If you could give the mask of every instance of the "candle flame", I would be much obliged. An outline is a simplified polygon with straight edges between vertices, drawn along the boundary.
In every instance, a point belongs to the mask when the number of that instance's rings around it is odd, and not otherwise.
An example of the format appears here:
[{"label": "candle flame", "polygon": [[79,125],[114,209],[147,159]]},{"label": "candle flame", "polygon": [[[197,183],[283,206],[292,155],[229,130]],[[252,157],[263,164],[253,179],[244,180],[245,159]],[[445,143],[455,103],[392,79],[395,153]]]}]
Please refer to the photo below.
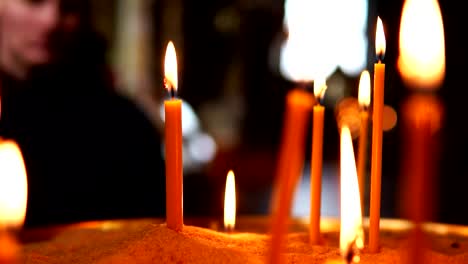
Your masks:
[{"label": "candle flame", "polygon": [[27,201],[27,188],[28,190],[26,171],[22,155],[20,150],[16,143],[12,141],[4,141],[0,143],[0,230],[2,227],[11,228],[17,228],[23,225],[26,213]]},{"label": "candle flame", "polygon": [[382,21],[379,16],[377,20],[376,35],[375,43],[376,47],[376,54],[379,60],[383,59],[384,55],[385,57],[386,47],[386,40]]},{"label": "candle flame", "polygon": [[339,33],[332,17],[325,15],[335,10],[334,6],[326,1],[294,0],[286,0],[284,3],[284,24],[287,35],[287,39],[281,44],[280,59],[280,70],[284,77],[294,82],[305,83],[311,82],[319,76],[329,76],[336,70],[338,65],[340,52],[338,52],[330,46],[340,42],[336,40]]},{"label": "candle flame", "polygon": [[235,226],[236,218],[236,197],[235,182],[235,178],[234,174],[232,170],[230,170],[227,175],[226,181],[226,185],[224,203],[224,225],[225,229],[229,230],[233,230]]},{"label": "candle flame", "polygon": [[359,262],[359,257],[356,252],[364,247],[364,233],[362,223],[360,196],[357,173],[352,140],[349,128],[344,124],[341,129],[340,169],[341,179],[341,219],[340,242],[340,250],[343,257],[347,259],[351,256],[354,262]]},{"label": "candle flame", "polygon": [[404,81],[410,86],[427,89],[437,89],[441,84],[445,75],[445,45],[443,24],[441,12],[438,2],[435,0],[407,0],[404,4],[402,14],[400,27],[398,67]]},{"label": "candle flame", "polygon": [[327,78],[318,78],[314,80],[314,92],[315,98],[319,100],[322,99],[323,99],[323,97],[327,88],[326,79]]},{"label": "candle flame", "polygon": [[172,41],[170,41],[167,46],[165,57],[164,69],[165,75],[165,86],[168,91],[174,90],[177,91],[178,85],[178,79],[177,70],[178,72],[177,63],[177,58],[175,49],[174,45]]},{"label": "candle flame", "polygon": [[358,100],[361,107],[368,107],[370,103],[371,98],[370,91],[370,75],[368,71],[364,70],[361,74],[360,78],[358,96]]}]

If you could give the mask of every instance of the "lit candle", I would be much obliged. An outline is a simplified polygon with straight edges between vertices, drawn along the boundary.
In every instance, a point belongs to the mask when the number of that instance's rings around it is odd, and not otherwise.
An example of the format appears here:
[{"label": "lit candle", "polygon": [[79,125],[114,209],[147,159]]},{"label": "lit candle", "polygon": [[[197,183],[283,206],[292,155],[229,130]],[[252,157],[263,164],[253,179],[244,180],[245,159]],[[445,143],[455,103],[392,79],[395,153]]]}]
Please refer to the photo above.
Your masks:
[{"label": "lit candle", "polygon": [[270,263],[283,263],[281,252],[283,245],[283,239],[288,227],[289,214],[291,210],[294,191],[302,171],[304,159],[304,153],[305,137],[307,129],[307,122],[312,108],[314,104],[314,99],[312,95],[305,91],[300,89],[294,89],[287,94],[286,103],[286,107],[279,156],[279,160],[277,166],[276,176],[272,201],[272,222],[270,256]]},{"label": "lit candle", "polygon": [[[410,88],[427,91],[418,95],[412,95],[404,102],[402,110],[405,132],[404,170],[402,176],[405,214],[414,224],[414,228],[411,232],[408,263],[425,263],[424,249],[425,240],[421,226],[423,222],[431,220],[431,215],[434,205],[434,193],[432,187],[436,170],[437,148],[436,132],[441,126],[443,109],[442,104],[438,98],[430,92],[440,88],[445,76],[445,48],[443,23],[440,8],[437,1],[417,1],[409,0],[404,3],[401,20],[398,67],[404,83]],[[430,27],[430,31],[425,30]]]},{"label": "lit candle", "polygon": [[13,141],[0,139],[0,228],[13,229],[20,228],[23,224],[26,215],[27,197],[27,178],[24,163],[21,152],[17,144]]},{"label": "lit candle", "polygon": [[359,186],[354,156],[354,152],[351,134],[349,128],[344,124],[341,129],[340,158],[340,176],[341,180],[340,185],[340,251],[342,256],[346,263],[359,262],[359,251],[363,249],[364,245],[364,232],[362,222],[362,214],[359,190]]},{"label": "lit candle", "polygon": [[224,229],[230,232],[233,231],[235,227],[236,217],[236,195],[235,182],[235,178],[234,174],[232,170],[231,169],[228,173],[226,180],[225,194],[224,203]]},{"label": "lit candle", "polygon": [[313,244],[320,244],[320,221],[321,191],[322,165],[323,143],[324,111],[326,109],[319,103],[323,97],[327,87],[325,80],[317,79],[314,82],[314,92],[317,104],[313,108],[313,123],[312,142],[311,165],[310,179],[311,189],[310,195],[311,199],[310,210],[310,242]]},{"label": "lit candle", "polygon": [[360,191],[361,199],[361,209],[364,210],[364,199],[366,179],[367,144],[368,130],[368,124],[369,116],[368,109],[370,102],[370,77],[369,72],[366,70],[361,73],[359,87],[358,95],[358,99],[360,107],[360,129],[358,151],[358,157],[357,168]]},{"label": "lit candle", "polygon": [[[283,239],[288,230],[289,218],[291,211],[294,192],[298,181],[302,174],[305,152],[305,139],[311,111],[315,103],[314,96],[303,89],[296,88],[289,91],[286,97],[286,106],[283,124],[282,136],[280,144],[278,161],[277,165],[271,206],[272,214],[271,241],[268,258],[269,263],[285,263],[284,257],[281,253],[283,250]],[[283,75],[290,80],[296,83],[305,84],[312,82],[319,74],[316,61],[308,59],[315,56],[318,51],[310,48],[307,27],[297,19],[286,19],[285,15],[285,25],[289,33],[288,38],[283,45],[280,58],[280,68]],[[290,5],[285,5],[286,13],[290,13],[291,9]]]},{"label": "lit candle", "polygon": [[362,223],[362,218],[358,179],[354,155],[353,145],[350,131],[347,125],[342,125],[340,136],[340,176],[341,180],[340,185],[340,237],[339,241],[340,247],[341,259],[333,259],[326,262],[326,264],[343,264],[356,263],[360,261],[360,257],[359,252],[364,248],[364,231]]},{"label": "lit candle", "polygon": [[177,231],[181,231],[183,227],[183,174],[182,151],[182,122],[181,109],[182,101],[174,97],[177,90],[178,81],[177,72],[177,61],[175,49],[173,43],[169,41],[166,52],[164,68],[165,72],[165,86],[171,95],[170,99],[164,101],[165,113],[165,135],[166,193],[166,214],[167,226],[172,229]]},{"label": "lit candle", "polygon": [[24,161],[20,150],[18,146],[15,142],[8,140],[4,141],[0,139],[0,263],[20,263],[20,246],[15,236],[16,231],[22,228],[26,214],[27,202],[27,190],[28,192],[26,170],[24,165]]},{"label": "lit candle", "polygon": [[374,82],[372,130],[371,164],[371,180],[370,203],[370,216],[369,239],[369,250],[371,253],[375,253],[379,251],[379,237],[380,215],[381,189],[382,154],[382,144],[383,132],[382,128],[383,122],[384,92],[385,64],[381,62],[385,53],[385,37],[382,22],[378,17],[376,32],[376,52],[378,61],[374,66]]}]

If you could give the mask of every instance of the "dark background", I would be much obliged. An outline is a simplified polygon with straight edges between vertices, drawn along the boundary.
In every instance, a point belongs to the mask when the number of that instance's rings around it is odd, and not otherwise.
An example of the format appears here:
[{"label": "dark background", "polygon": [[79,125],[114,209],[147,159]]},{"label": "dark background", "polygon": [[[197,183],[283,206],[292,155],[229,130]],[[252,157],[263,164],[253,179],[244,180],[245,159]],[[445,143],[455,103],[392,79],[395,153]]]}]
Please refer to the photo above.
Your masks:
[{"label": "dark background", "polygon": [[[203,215],[221,216],[225,177],[228,170],[233,168],[236,173],[240,214],[268,213],[268,204],[276,161],[276,153],[280,137],[285,93],[295,85],[284,79],[270,63],[270,53],[274,42],[283,36],[283,0],[248,1],[209,0],[205,1],[176,0],[161,0],[152,2],[154,34],[154,61],[161,62],[168,39],[177,39],[176,47],[180,53],[180,97],[189,102],[200,116],[203,125],[208,132],[213,134],[218,143],[218,150],[215,159],[198,172],[185,174],[184,189],[184,208],[186,216]],[[446,79],[438,94],[445,106],[445,119],[440,133],[441,151],[433,154],[440,158],[435,196],[438,203],[433,205],[438,210],[433,220],[450,223],[468,224],[467,196],[468,174],[466,167],[468,142],[465,112],[467,91],[465,87],[466,33],[464,26],[464,10],[459,3],[452,1],[440,1],[445,31],[446,53]],[[378,14],[383,20],[387,40],[385,103],[396,109],[400,117],[400,106],[409,93],[403,85],[396,67],[399,27],[403,1],[381,0],[369,2],[369,60],[367,70],[373,72],[375,21]],[[401,144],[403,133],[400,121],[395,127],[384,134],[382,185],[382,217],[400,217],[399,205],[401,200],[400,185],[401,163],[405,149]],[[326,109],[324,152],[324,161],[332,167],[338,164],[339,137],[334,116],[334,105]],[[230,129],[229,122],[213,122],[213,115],[222,110],[225,119],[233,119],[238,115],[242,116],[232,129],[236,131],[236,140],[232,141],[217,136],[217,129]],[[345,83],[350,95],[356,96],[358,77],[345,77]],[[156,85],[161,83],[162,64],[156,63],[153,71]],[[310,156],[310,142],[304,146],[306,165]],[[155,84],[154,100],[160,103],[161,93]],[[231,22],[220,26],[217,19],[228,16]],[[209,107],[217,102],[222,107]],[[171,25],[181,26],[171,31]],[[344,76],[338,71],[336,75]],[[231,98],[241,98],[237,101]]]}]

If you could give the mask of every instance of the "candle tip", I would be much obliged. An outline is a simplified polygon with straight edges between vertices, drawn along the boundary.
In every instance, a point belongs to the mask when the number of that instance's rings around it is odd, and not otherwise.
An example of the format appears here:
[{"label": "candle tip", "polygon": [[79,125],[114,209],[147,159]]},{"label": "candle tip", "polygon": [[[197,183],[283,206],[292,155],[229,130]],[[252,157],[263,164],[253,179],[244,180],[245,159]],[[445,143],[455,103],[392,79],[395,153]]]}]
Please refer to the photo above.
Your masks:
[{"label": "candle tip", "polygon": [[314,94],[317,101],[319,103],[323,100],[325,93],[327,89],[326,78],[318,77],[320,78],[315,79],[314,82]]},{"label": "candle tip", "polygon": [[358,98],[359,103],[360,107],[364,110],[368,110],[367,109],[370,103],[371,98],[370,79],[370,75],[368,71],[364,69],[361,74],[359,83]]}]

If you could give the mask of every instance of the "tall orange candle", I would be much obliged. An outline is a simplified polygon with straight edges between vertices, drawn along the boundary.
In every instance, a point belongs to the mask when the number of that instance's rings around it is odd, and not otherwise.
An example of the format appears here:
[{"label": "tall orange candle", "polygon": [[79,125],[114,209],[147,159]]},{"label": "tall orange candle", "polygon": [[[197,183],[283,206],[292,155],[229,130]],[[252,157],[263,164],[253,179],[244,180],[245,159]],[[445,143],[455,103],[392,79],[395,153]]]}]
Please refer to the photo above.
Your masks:
[{"label": "tall orange candle", "polygon": [[423,234],[422,223],[431,219],[435,203],[433,186],[434,178],[434,173],[437,169],[436,163],[438,151],[436,133],[441,126],[442,112],[442,104],[435,96],[429,95],[413,95],[406,100],[402,108],[403,120],[405,131],[404,137],[403,170],[402,176],[403,184],[404,215],[410,219],[414,224],[410,240],[410,259],[409,263],[422,263],[423,251],[426,242]]},{"label": "tall orange candle", "polygon": [[309,115],[314,103],[314,97],[305,91],[298,89],[294,89],[287,94],[282,136],[276,174],[276,179],[274,192],[272,202],[271,244],[270,243],[269,263],[285,263],[281,254],[284,244],[284,236],[287,232],[288,228],[289,216],[291,211],[293,195],[303,167],[305,138]]},{"label": "tall orange candle", "polygon": [[361,209],[364,210],[364,199],[366,179],[367,146],[368,128],[369,116],[368,109],[370,102],[370,77],[369,72],[366,70],[361,73],[358,95],[358,100],[361,108],[360,115],[360,132],[359,137],[357,170],[359,186],[360,193]]},{"label": "tall orange candle", "polygon": [[374,84],[372,130],[371,167],[371,179],[370,202],[369,245],[369,251],[376,254],[379,250],[379,238],[380,216],[381,190],[382,153],[383,129],[383,123],[384,91],[385,68],[385,64],[381,61],[385,53],[385,37],[382,22],[378,17],[376,33],[376,53],[379,61],[374,66]]},{"label": "tall orange candle", "polygon": [[181,113],[182,101],[174,97],[177,89],[177,61],[175,49],[173,43],[169,42],[166,52],[165,65],[165,87],[171,94],[171,98],[164,101],[165,115],[165,141],[166,187],[166,213],[167,227],[180,232],[183,228],[183,173],[182,150],[182,117]]},{"label": "tall orange candle", "polygon": [[[398,67],[405,85],[415,90],[425,90],[426,92],[410,96],[404,104],[402,109],[404,123],[406,130],[405,138],[404,167],[402,182],[404,189],[405,215],[414,223],[410,238],[409,254],[406,263],[427,263],[424,247],[427,242],[422,229],[422,223],[431,220],[434,197],[433,187],[435,180],[437,153],[437,143],[436,132],[441,127],[443,107],[440,101],[433,92],[441,86],[445,76],[445,40],[441,11],[437,1],[415,1],[409,0],[404,3],[401,20]],[[430,31],[424,30],[430,27]]]},{"label": "tall orange candle", "polygon": [[320,244],[320,222],[321,200],[322,170],[323,138],[324,116],[324,112],[325,108],[320,104],[320,100],[322,99],[327,87],[325,81],[326,80],[314,80],[314,92],[317,103],[313,108],[313,121],[312,142],[311,165],[310,182],[311,186],[310,198],[311,196],[310,213],[310,224],[309,229],[310,243],[315,244]]}]

